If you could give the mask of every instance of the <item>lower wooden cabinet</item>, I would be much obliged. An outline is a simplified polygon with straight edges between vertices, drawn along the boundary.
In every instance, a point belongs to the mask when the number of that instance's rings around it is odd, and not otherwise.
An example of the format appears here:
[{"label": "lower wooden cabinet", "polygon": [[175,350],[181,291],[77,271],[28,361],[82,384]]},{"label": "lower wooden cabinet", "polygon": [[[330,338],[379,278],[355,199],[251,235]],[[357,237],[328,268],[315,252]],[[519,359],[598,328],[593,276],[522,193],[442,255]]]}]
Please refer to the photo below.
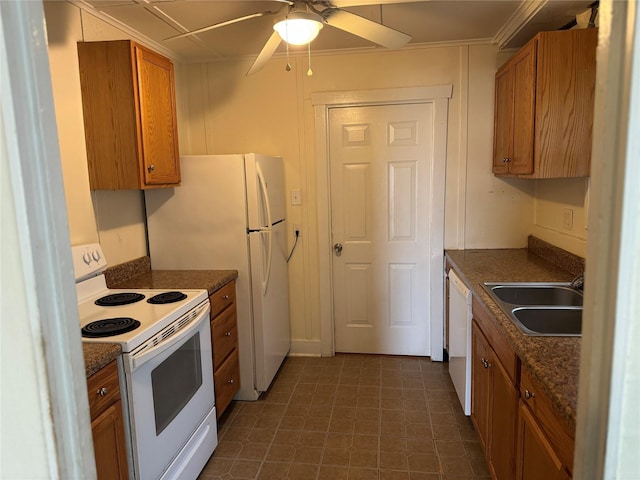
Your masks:
[{"label": "lower wooden cabinet", "polygon": [[528,407],[521,400],[519,411],[518,440],[517,467],[517,480],[569,480],[571,476],[567,472],[553,447],[548,440]]},{"label": "lower wooden cabinet", "polygon": [[478,432],[483,449],[493,478],[499,480],[512,480],[515,474],[516,435],[518,396],[518,391],[512,380],[500,362],[497,355],[477,324],[473,322],[472,333],[472,420]]},{"label": "lower wooden cabinet", "polygon": [[239,370],[239,363],[238,350],[234,349],[230,355],[225,360],[220,367],[215,370],[214,375],[214,381],[217,411],[218,419],[228,406],[238,390],[240,385]]},{"label": "lower wooden cabinet", "polygon": [[572,473],[575,438],[575,432],[567,423],[557,416],[552,406],[550,399],[535,380],[527,368],[521,369],[517,465],[518,479],[570,479]]},{"label": "lower wooden cabinet", "polygon": [[472,421],[477,431],[493,480],[571,480],[575,438],[575,431],[567,422],[558,417],[551,401],[526,367],[521,365],[517,356],[486,311],[480,306],[474,297],[472,331]]},{"label": "lower wooden cabinet", "polygon": [[481,445],[484,451],[488,453],[489,443],[489,428],[491,397],[491,373],[488,367],[492,356],[487,342],[474,321],[472,325],[472,409],[471,418],[478,434]]},{"label": "lower wooden cabinet", "polygon": [[223,414],[240,387],[239,359],[238,354],[238,341],[237,318],[235,298],[235,282],[231,282],[210,295],[211,311],[211,336],[213,356],[214,382],[216,413],[218,419]]},{"label": "lower wooden cabinet", "polygon": [[114,361],[88,378],[87,382],[95,459],[98,479],[113,480],[128,479],[128,471],[124,427],[116,361]]}]

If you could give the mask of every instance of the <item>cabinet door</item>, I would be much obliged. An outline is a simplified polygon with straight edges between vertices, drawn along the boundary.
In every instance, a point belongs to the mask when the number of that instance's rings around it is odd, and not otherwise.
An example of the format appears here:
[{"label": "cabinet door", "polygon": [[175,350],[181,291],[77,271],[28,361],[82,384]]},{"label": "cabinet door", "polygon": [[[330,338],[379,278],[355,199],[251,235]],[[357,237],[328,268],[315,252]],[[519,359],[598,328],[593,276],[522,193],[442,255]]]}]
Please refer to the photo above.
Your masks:
[{"label": "cabinet door", "polygon": [[489,430],[490,444],[490,467],[494,474],[494,478],[498,480],[509,480],[515,477],[516,438],[518,407],[518,391],[499,361],[495,359],[490,363],[491,377],[491,388],[492,404]]},{"label": "cabinet door", "polygon": [[180,182],[180,178],[174,82],[173,64],[167,59],[143,47],[136,45],[135,50],[138,80],[138,98],[140,121],[141,163],[141,177],[146,185],[176,184]]},{"label": "cabinet door", "polygon": [[508,64],[497,72],[495,80],[495,98],[494,113],[495,117],[494,126],[494,146],[493,169],[493,174],[504,174],[508,173],[508,162],[512,154],[511,148],[512,140],[513,110],[513,84],[512,71]]},{"label": "cabinet door", "polygon": [[489,442],[490,396],[491,380],[489,365],[491,358],[490,349],[484,337],[474,322],[472,324],[472,409],[471,418],[478,432],[479,438],[483,448],[483,451],[488,452]]},{"label": "cabinet door", "polygon": [[598,35],[597,29],[590,29],[544,32],[539,33],[537,66],[536,103],[535,150],[536,177],[576,177],[589,175],[591,154],[595,82],[596,52]]},{"label": "cabinet door", "polygon": [[563,467],[561,462],[531,413],[524,403],[520,402],[518,428],[517,475],[517,480],[569,480],[570,476]]},{"label": "cabinet door", "polygon": [[128,474],[121,402],[117,401],[111,405],[96,418],[92,422],[92,432],[97,474],[99,480],[113,480],[128,479]]},{"label": "cabinet door", "polygon": [[214,370],[217,370],[228,356],[238,345],[237,315],[236,310],[236,305],[234,304],[221,313],[211,321],[213,356],[213,364]]},{"label": "cabinet door", "polygon": [[536,55],[537,41],[533,40],[525,45],[510,61],[513,79],[513,114],[512,135],[512,156],[509,163],[509,174],[533,174],[534,163],[534,129],[535,107],[536,75]]},{"label": "cabinet door", "polygon": [[238,351],[234,350],[219,368],[214,372],[214,383],[217,419],[219,419],[228,406],[240,387],[239,366],[239,360]]}]

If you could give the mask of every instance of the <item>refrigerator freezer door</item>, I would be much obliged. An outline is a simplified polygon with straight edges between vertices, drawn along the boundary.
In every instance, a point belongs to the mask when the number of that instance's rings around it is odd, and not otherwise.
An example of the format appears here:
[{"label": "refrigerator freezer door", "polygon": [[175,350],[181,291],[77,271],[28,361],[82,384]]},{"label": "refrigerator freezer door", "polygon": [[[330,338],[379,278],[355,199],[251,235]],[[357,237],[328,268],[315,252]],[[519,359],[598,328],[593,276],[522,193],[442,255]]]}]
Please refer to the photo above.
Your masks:
[{"label": "refrigerator freezer door", "polygon": [[288,299],[288,276],[286,258],[286,222],[280,222],[269,231],[257,232],[249,234],[249,240],[251,256],[252,286],[254,320],[253,324],[256,354],[256,387],[258,391],[266,391],[290,348],[289,304]]},{"label": "refrigerator freezer door", "polygon": [[282,157],[271,157],[255,154],[245,154],[245,166],[247,186],[247,204],[248,226],[251,229],[265,228],[285,218],[285,200],[284,167]]},{"label": "refrigerator freezer door", "polygon": [[242,155],[226,155],[222,156],[181,156],[182,185],[176,188],[145,190],[145,197],[150,254],[154,269],[170,270],[181,269],[234,269],[248,271],[248,247],[246,241],[246,221],[245,175]]}]

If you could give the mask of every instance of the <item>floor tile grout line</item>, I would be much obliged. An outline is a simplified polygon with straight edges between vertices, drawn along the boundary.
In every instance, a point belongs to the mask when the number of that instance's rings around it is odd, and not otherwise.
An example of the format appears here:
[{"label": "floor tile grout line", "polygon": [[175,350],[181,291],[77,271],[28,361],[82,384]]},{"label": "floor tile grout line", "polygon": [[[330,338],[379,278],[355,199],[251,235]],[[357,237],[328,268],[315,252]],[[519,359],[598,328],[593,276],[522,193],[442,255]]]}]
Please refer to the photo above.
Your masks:
[{"label": "floor tile grout line", "polygon": [[[486,468],[477,463],[483,463],[482,455],[478,455],[478,442],[475,434],[470,440],[469,435],[475,433],[473,426],[460,415],[456,408],[457,399],[451,385],[447,385],[446,370],[442,367],[435,367],[435,364],[427,364],[421,358],[416,366],[415,360],[393,359],[397,360],[384,365],[379,356],[374,363],[369,363],[370,357],[360,357],[356,363],[341,359],[338,372],[333,372],[335,385],[332,395],[331,411],[327,421],[329,426],[333,422],[339,386],[355,386],[355,383],[340,383],[340,376],[346,372],[349,376],[358,377],[355,403],[342,405],[355,409],[354,427],[361,419],[358,408],[371,408],[369,402],[362,406],[360,401],[365,393],[376,393],[377,399],[376,403],[378,412],[377,425],[378,429],[376,437],[377,447],[375,451],[377,455],[375,479],[381,477],[382,466],[381,445],[383,416],[382,393],[382,380],[383,366],[391,367],[404,379],[399,387],[401,392],[403,419],[405,426],[403,438],[420,437],[419,430],[412,430],[411,435],[406,428],[412,420],[422,423],[419,419],[408,415],[409,410],[414,415],[416,410],[427,409],[426,425],[431,429],[430,441],[439,471],[435,474],[442,480],[445,476],[443,458],[439,453],[441,446],[451,442],[461,443],[463,450],[461,457],[470,468],[469,478],[488,478]],[[259,477],[268,457],[268,453],[275,443],[275,436],[282,426],[285,412],[291,407],[297,387],[303,384],[314,384],[313,390],[315,394],[320,385],[320,375],[309,376],[309,367],[314,361],[306,361],[298,363],[289,363],[295,367],[283,371],[287,372],[287,383],[291,381],[286,403],[278,404],[283,406],[284,410],[278,421],[268,428],[273,429],[273,434],[269,440],[266,452],[260,463],[260,467],[254,478]],[[434,432],[434,412],[431,407],[432,396],[428,393],[435,384],[436,399],[441,409],[443,404],[449,403],[451,408],[439,411],[444,415],[438,419],[440,425],[455,431],[455,438],[444,437],[436,440]],[[407,378],[420,374],[421,392],[420,409],[416,405],[416,392],[407,393],[417,388],[402,388],[407,386]],[[330,433],[328,426],[323,433],[320,460],[316,468],[315,478],[321,477],[320,474]],[[363,383],[363,375],[368,376],[375,365],[377,384],[373,390],[370,380]],[[234,418],[241,414],[244,409],[240,408],[230,416],[223,426],[222,431],[228,431]],[[359,429],[351,428],[351,446],[356,435],[369,435],[368,429]],[[257,428],[257,419],[264,418],[264,413],[267,405],[263,405],[251,429]],[[213,478],[230,478],[228,469],[222,477],[214,476]],[[333,362],[329,364],[322,362],[319,366],[333,366]],[[450,423],[446,418],[447,414],[452,416]],[[212,478],[208,473],[201,479]],[[352,467],[350,454],[348,470]],[[300,431],[306,431],[304,423]],[[307,409],[306,415],[312,411]],[[293,459],[287,464],[292,465]],[[298,445],[303,445],[299,440]],[[265,421],[265,425],[271,423]],[[239,461],[237,455],[235,461]]]}]

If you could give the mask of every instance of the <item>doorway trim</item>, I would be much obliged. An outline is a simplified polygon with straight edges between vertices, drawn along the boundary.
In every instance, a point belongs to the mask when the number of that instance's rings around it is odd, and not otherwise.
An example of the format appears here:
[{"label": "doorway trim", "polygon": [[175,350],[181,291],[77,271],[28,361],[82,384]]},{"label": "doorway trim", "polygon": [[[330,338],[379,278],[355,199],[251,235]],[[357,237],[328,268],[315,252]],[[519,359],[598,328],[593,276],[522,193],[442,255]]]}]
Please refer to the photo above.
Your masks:
[{"label": "doorway trim", "polygon": [[312,93],[311,100],[314,110],[316,147],[318,219],[319,285],[321,356],[331,356],[335,355],[332,274],[332,253],[330,195],[330,164],[328,156],[329,148],[329,113],[332,108],[413,104],[432,104],[434,109],[434,155],[431,174],[430,222],[443,225],[439,233],[431,230],[430,247],[430,297],[429,310],[431,322],[430,329],[430,355],[432,360],[443,361],[444,302],[443,279],[445,188],[446,155],[449,100],[452,96],[453,85],[440,85],[440,86],[382,89],[358,91],[324,92]]}]

